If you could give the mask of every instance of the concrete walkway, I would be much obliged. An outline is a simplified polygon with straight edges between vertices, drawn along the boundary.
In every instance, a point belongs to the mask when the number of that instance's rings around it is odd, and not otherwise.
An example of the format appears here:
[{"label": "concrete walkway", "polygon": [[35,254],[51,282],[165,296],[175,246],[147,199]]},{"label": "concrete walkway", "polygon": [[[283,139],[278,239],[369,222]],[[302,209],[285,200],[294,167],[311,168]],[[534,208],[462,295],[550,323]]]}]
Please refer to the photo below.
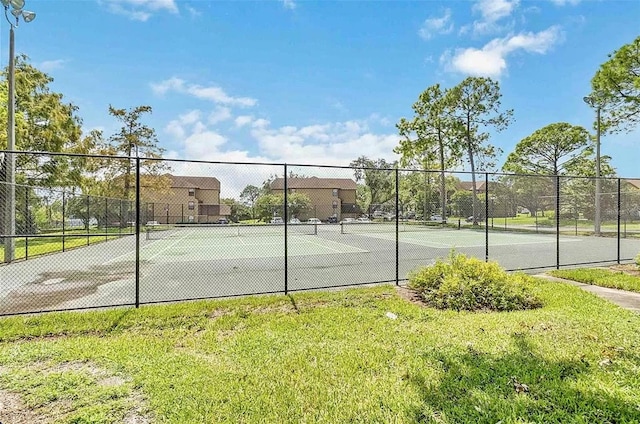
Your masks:
[{"label": "concrete walkway", "polygon": [[536,276],[538,277],[553,281],[571,284],[572,285],[577,286],[586,291],[590,292],[619,306],[637,313],[640,313],[640,293],[633,292],[597,286],[560,278],[551,276],[546,274],[541,274]]}]

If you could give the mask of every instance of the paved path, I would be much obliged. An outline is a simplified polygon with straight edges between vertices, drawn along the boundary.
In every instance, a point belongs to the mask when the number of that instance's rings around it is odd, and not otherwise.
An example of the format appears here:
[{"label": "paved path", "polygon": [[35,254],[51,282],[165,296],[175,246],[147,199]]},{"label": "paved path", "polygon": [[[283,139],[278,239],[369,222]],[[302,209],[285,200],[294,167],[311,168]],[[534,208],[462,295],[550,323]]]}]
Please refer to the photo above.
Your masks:
[{"label": "paved path", "polygon": [[567,283],[581,288],[586,291],[590,292],[619,306],[637,313],[640,313],[640,293],[633,292],[597,286],[551,276],[546,274],[541,274],[536,277],[544,278],[553,281]]}]

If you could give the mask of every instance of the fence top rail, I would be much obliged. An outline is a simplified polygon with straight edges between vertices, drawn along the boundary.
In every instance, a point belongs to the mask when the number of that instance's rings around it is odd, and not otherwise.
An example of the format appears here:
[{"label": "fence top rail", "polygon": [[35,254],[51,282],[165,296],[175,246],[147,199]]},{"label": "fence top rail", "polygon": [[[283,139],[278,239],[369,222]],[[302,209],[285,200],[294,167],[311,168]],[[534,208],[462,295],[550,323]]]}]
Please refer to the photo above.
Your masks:
[{"label": "fence top rail", "polygon": [[[444,171],[430,169],[426,170],[422,169],[401,168],[397,167],[386,168],[382,168],[342,165],[310,164],[291,163],[283,162],[255,162],[221,161],[170,158],[159,158],[113,155],[91,154],[60,152],[36,151],[10,150],[0,150],[1,153],[31,155],[36,156],[41,155],[71,157],[85,157],[115,160],[132,160],[185,163],[195,163],[221,165],[245,165],[303,167],[325,168],[332,169],[350,169],[371,170],[385,172],[418,172],[434,174],[439,174]],[[448,175],[462,174],[482,176],[486,179],[490,176],[519,177],[537,177],[585,179],[595,179],[595,176],[556,175],[542,174],[529,174],[507,173],[495,171],[463,171],[445,170],[444,173]],[[601,181],[602,180],[634,179],[629,177],[604,177],[600,176]]]}]

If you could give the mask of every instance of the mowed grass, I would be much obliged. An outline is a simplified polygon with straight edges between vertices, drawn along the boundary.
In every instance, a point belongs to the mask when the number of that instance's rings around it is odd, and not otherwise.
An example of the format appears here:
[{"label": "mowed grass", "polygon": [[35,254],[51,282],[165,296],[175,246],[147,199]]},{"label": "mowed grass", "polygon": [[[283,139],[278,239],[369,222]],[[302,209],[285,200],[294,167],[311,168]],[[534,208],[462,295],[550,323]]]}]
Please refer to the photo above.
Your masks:
[{"label": "mowed grass", "polygon": [[[63,251],[63,241],[62,232],[57,233],[46,233],[47,237],[42,237],[16,238],[15,243],[15,258],[19,259],[57,252]],[[96,233],[104,233],[104,229],[93,229],[87,234],[86,230],[73,230],[65,232],[64,249],[66,250],[80,247],[113,239],[120,236],[118,229],[109,229],[108,234],[112,233],[115,235],[99,236],[93,235]],[[0,262],[4,261],[4,245],[0,243]],[[131,229],[125,228],[121,232],[127,234]]]},{"label": "mowed grass", "polygon": [[[82,313],[64,313],[0,319],[0,388],[20,394],[26,406],[40,418],[48,416],[61,423],[123,422],[133,408],[153,423],[420,423],[638,423],[640,419],[640,317],[566,284],[535,280],[534,292],[544,300],[545,307],[533,311],[501,313],[462,313],[425,308],[404,300],[389,286],[362,289],[153,306]],[[103,384],[105,375],[114,376],[120,384]]]},{"label": "mowed grass", "polygon": [[613,270],[596,268],[597,269],[588,268],[583,269],[554,270],[548,273],[556,277],[563,278],[589,284],[605,287],[625,290],[629,291],[640,292],[640,277]]}]

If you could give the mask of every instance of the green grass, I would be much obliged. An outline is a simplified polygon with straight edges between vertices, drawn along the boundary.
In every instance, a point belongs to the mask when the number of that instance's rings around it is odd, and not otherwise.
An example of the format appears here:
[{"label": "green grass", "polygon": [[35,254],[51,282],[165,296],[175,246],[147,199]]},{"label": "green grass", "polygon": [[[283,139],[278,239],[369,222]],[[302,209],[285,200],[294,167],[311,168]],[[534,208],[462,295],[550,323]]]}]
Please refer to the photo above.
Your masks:
[{"label": "green grass", "polygon": [[[29,257],[56,252],[61,252],[63,247],[63,241],[62,232],[44,233],[49,237],[42,237],[16,238],[15,243],[16,248],[15,255],[15,259],[24,259],[27,253]],[[118,237],[118,230],[110,229],[108,233],[114,236],[97,236],[92,234],[99,233],[105,234],[103,229],[98,230],[94,229],[87,234],[86,230],[73,230],[65,232],[66,236],[64,243],[65,250],[80,247],[113,239]],[[0,244],[0,262],[4,261],[4,245]],[[130,230],[126,228],[121,230],[123,234],[128,233]]]},{"label": "green grass", "polygon": [[640,292],[640,277],[629,275],[619,271],[604,269],[569,269],[565,270],[554,270],[549,273],[556,277],[563,278],[589,284],[605,287],[625,290],[629,291]]},{"label": "green grass", "polygon": [[[640,417],[640,318],[572,286],[536,280],[532,289],[544,300],[544,309],[502,313],[477,313],[442,311],[421,307],[399,298],[392,287],[188,303],[81,313],[64,313],[0,319],[0,387],[20,394],[28,409],[61,423],[120,422],[135,408],[158,423],[313,423],[318,422],[391,423],[526,423],[633,423]],[[516,393],[512,378],[528,386],[528,393]],[[108,376],[120,379],[118,385],[103,383]],[[396,320],[385,316],[388,311],[398,315]]]}]

